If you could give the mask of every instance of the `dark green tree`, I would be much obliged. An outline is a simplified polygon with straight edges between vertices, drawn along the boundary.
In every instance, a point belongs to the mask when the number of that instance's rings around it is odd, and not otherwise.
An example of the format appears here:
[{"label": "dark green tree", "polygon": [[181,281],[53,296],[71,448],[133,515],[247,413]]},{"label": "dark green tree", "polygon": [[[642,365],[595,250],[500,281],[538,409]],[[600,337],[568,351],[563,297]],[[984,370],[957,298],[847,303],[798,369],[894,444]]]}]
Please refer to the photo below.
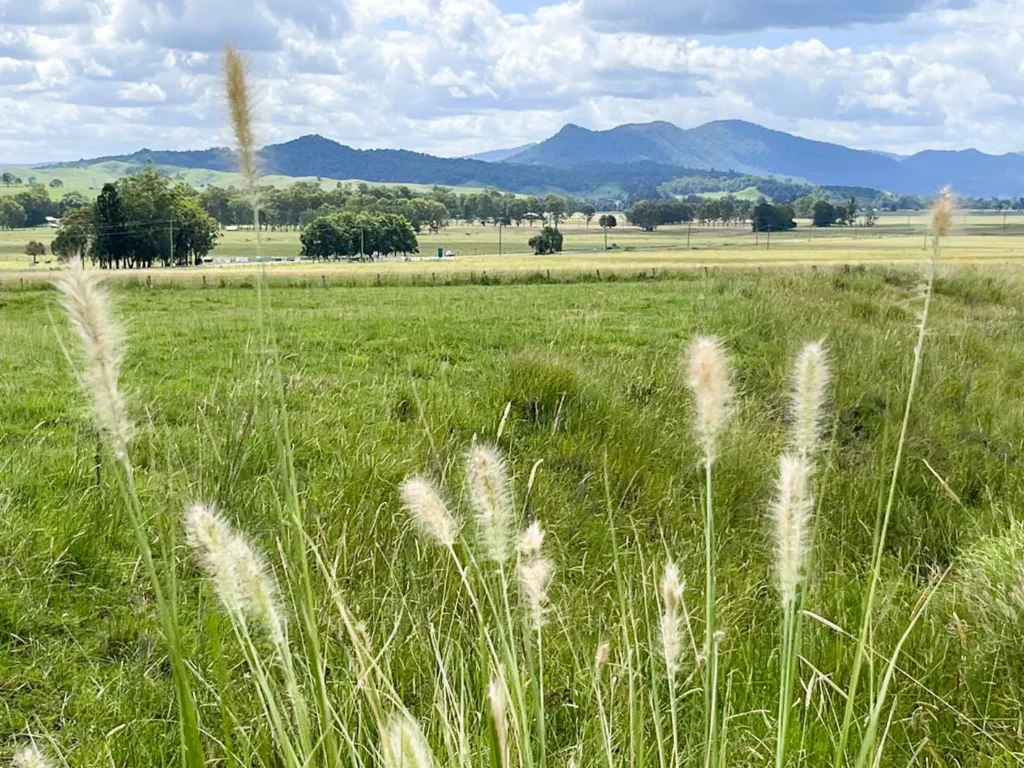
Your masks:
[{"label": "dark green tree", "polygon": [[819,200],[813,204],[812,215],[812,225],[816,227],[830,227],[837,221],[837,214],[835,206],[824,200]]},{"label": "dark green tree", "polygon": [[217,186],[209,185],[200,194],[200,203],[205,211],[218,222],[222,224],[233,224],[238,223],[232,219],[229,203],[231,196],[229,190]]},{"label": "dark green tree", "polygon": [[351,254],[351,243],[346,234],[344,238],[336,216],[323,216],[317,218],[305,227],[300,235],[301,249],[301,255],[320,260],[327,260]]},{"label": "dark green tree", "polygon": [[627,220],[631,223],[647,231],[654,231],[658,225],[662,224],[662,210],[658,203],[648,200],[642,200],[635,203],[626,213]]},{"label": "dark green tree", "polygon": [[608,235],[608,230],[616,227],[618,222],[615,216],[610,214],[604,214],[599,219],[599,224],[602,228],[604,233],[604,247],[606,251],[608,247],[607,241]]},{"label": "dark green tree", "polygon": [[596,213],[596,208],[588,203],[580,206],[580,211],[584,218],[587,227],[589,228],[589,225]]},{"label": "dark green tree", "polygon": [[561,221],[566,215],[567,208],[565,199],[554,194],[550,194],[545,197],[543,204],[543,211],[547,216],[552,226],[556,229]]},{"label": "dark green tree", "polygon": [[539,233],[528,240],[528,245],[534,249],[535,254],[540,255],[562,252],[563,237],[560,231],[553,227],[546,226]]},{"label": "dark green tree", "polygon": [[179,194],[174,197],[171,209],[172,228],[168,236],[174,246],[170,263],[180,266],[198,265],[209,252],[215,247],[218,234],[216,221],[204,210],[198,198],[194,196]]},{"label": "dark green tree", "polygon": [[108,183],[103,186],[93,208],[95,239],[92,255],[93,260],[103,268],[121,267],[126,259],[126,217],[120,193],[114,184]]},{"label": "dark green tree", "polygon": [[0,198],[0,228],[14,229],[26,226],[27,218],[23,207],[13,199],[8,197]]},{"label": "dark green tree", "polygon": [[27,243],[25,248],[25,252],[32,260],[31,264],[35,265],[39,256],[42,256],[46,254],[46,247],[43,243],[32,240]]},{"label": "dark green tree", "polygon": [[46,187],[41,184],[33,184],[25,191],[20,192],[14,195],[14,200],[25,210],[26,220],[25,226],[33,227],[45,224],[47,216],[54,214],[55,210]]},{"label": "dark green tree", "polygon": [[80,192],[68,192],[56,203],[55,210],[56,217],[62,217],[72,210],[88,206],[88,201]]},{"label": "dark green tree", "polygon": [[50,247],[52,253],[61,261],[68,261],[76,257],[85,256],[88,252],[93,229],[93,212],[89,206],[70,210],[61,220],[61,225]]},{"label": "dark green tree", "polygon": [[753,232],[774,232],[785,231],[795,228],[794,213],[792,206],[784,205],[773,205],[762,198],[753,208],[751,217]]}]

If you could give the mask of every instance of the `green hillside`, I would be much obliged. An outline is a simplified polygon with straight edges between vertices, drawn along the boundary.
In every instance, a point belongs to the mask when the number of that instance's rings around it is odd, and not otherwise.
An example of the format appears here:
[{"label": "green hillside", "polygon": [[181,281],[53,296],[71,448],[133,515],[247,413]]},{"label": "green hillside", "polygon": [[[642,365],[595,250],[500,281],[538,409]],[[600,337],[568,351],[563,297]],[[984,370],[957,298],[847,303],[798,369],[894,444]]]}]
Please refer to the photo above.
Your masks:
[{"label": "green hillside", "polygon": [[[12,195],[25,190],[25,186],[33,180],[48,187],[52,197],[57,198],[69,192],[77,192],[91,199],[96,197],[104,184],[116,181],[139,170],[139,164],[112,160],[78,167],[49,167],[45,168],[17,167],[7,167],[0,170],[11,173],[23,180],[23,185],[0,186],[0,195]],[[242,181],[239,173],[173,166],[157,166],[161,172],[186,182],[197,189],[213,186],[226,187],[241,186]],[[364,183],[374,186],[401,186],[401,182],[378,182],[349,179],[319,178],[312,176],[291,176],[275,174],[264,176],[260,181],[266,185],[283,188],[300,181],[314,183],[319,181],[321,187],[327,189],[341,185]],[[433,185],[409,183],[404,185],[415,191],[427,191]],[[485,187],[473,186],[457,186],[459,190],[469,193],[482,191]],[[49,188],[52,179],[59,179],[64,185],[58,188]]]}]

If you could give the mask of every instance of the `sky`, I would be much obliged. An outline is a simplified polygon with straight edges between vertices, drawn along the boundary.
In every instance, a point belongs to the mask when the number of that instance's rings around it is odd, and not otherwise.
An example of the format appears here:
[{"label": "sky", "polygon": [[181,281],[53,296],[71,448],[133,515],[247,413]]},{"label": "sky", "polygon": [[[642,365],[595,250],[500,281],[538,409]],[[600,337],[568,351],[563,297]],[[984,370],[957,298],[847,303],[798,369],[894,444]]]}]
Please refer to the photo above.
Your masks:
[{"label": "sky", "polygon": [[666,120],[685,128],[716,119],[743,119],[810,138],[896,153],[973,147],[992,153],[1024,150],[1024,0],[570,0],[559,2],[540,0],[0,0],[0,165],[77,159],[150,149],[199,149],[230,144],[221,82],[222,46],[230,40],[246,53],[254,78],[260,142],[268,145],[314,132],[358,148],[399,148],[455,156],[542,140],[569,122],[598,130],[624,123]]}]

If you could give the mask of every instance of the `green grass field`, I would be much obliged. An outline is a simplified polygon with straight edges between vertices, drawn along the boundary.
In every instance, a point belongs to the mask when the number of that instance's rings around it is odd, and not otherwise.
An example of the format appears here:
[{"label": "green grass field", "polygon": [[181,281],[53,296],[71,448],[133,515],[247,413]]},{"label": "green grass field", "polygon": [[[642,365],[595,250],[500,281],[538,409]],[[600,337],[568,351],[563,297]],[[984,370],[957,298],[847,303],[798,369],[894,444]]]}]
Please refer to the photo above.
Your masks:
[{"label": "green grass field", "polygon": [[[608,232],[608,251],[604,251],[605,234],[593,221],[588,228],[580,215],[563,223],[564,254],[536,258],[526,242],[540,230],[538,226],[503,227],[500,234],[497,227],[453,225],[436,234],[427,232],[419,234],[420,257],[432,257],[439,248],[457,253],[456,261],[379,262],[370,265],[344,263],[275,265],[272,269],[283,274],[326,274],[340,278],[382,274],[413,275],[479,273],[517,273],[539,270],[577,272],[670,269],[698,264],[771,263],[854,263],[919,261],[924,255],[927,214],[882,216],[877,227],[813,229],[803,220],[793,232],[756,236],[746,227],[667,226],[650,233],[624,224]],[[1024,217],[972,212],[957,215],[945,247],[947,259],[973,262],[1010,261],[1024,257]],[[60,267],[49,255],[33,268],[23,250],[30,239],[49,245],[56,232],[50,228],[0,231],[0,280],[47,273]],[[255,252],[255,239],[251,231],[222,232],[212,256],[216,258],[251,257]],[[265,256],[273,258],[294,258],[300,251],[299,231],[266,231],[262,239]],[[198,270],[152,270],[153,279],[176,279],[200,274],[230,274],[247,269],[241,264],[220,264]]]},{"label": "green grass field", "polygon": [[[450,501],[461,508],[461,457],[475,437],[498,444],[512,463],[517,513],[542,520],[556,570],[544,651],[549,764],[605,765],[590,672],[598,642],[612,640],[611,675],[620,680],[658,646],[656,606],[650,599],[667,555],[676,561],[687,581],[686,599],[700,632],[703,580],[701,473],[677,361],[694,333],[719,333],[734,359],[739,409],[716,466],[722,686],[732,766],[772,763],[778,625],[768,504],[785,431],[784,398],[790,361],[804,340],[825,339],[836,367],[806,609],[819,618],[805,620],[795,714],[801,734],[792,765],[829,765],[851,657],[871,548],[877,498],[887,482],[908,382],[919,302],[917,272],[876,267],[694,272],[660,280],[435,287],[293,287],[273,281],[269,295],[307,532],[329,563],[402,699],[420,720],[439,755],[449,733],[440,727],[436,642],[452,664],[480,643],[454,569],[410,531],[395,488],[408,473],[424,471],[451,484]],[[873,690],[933,575],[952,569],[904,646],[887,708],[884,766],[1011,766],[1024,758],[1024,671],[1019,612],[991,612],[993,594],[1015,606],[1021,535],[1024,349],[1024,286],[1010,268],[946,267],[940,276],[882,574],[862,691]],[[177,766],[176,715],[165,646],[109,459],[97,464],[97,439],[59,343],[67,337],[53,291],[30,287],[0,295],[0,759],[30,732],[78,766]],[[244,659],[182,541],[181,510],[194,499],[212,500],[258,543],[278,572],[273,369],[262,349],[257,293],[247,286],[205,287],[176,282],[162,288],[115,284],[112,298],[126,325],[128,347],[123,382],[137,431],[131,452],[154,548],[174,564],[179,609],[211,765],[278,765]],[[324,629],[330,694],[343,703],[353,694],[353,662],[336,614],[322,593],[316,619]],[[700,765],[701,714],[700,665],[687,650],[679,701],[682,765]],[[623,655],[607,503],[633,589],[636,658]],[[607,683],[614,765],[629,765],[627,690]],[[469,720],[466,764],[487,765],[486,721]],[[641,763],[657,767],[659,740],[646,721]],[[455,679],[477,711],[487,679]],[[357,738],[376,741],[364,708],[349,712]],[[637,694],[642,702],[664,702],[656,674]],[[977,563],[993,552],[1010,553],[982,574]]]}]

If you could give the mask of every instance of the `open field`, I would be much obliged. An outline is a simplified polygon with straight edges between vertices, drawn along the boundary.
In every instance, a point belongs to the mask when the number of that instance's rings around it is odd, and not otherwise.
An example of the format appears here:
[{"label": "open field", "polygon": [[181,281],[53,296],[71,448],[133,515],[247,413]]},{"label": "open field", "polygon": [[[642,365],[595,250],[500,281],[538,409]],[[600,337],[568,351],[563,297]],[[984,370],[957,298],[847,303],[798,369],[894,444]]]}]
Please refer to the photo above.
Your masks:
[{"label": "open field", "polygon": [[[694,272],[663,280],[496,286],[308,288],[272,283],[269,297],[278,363],[267,362],[255,290],[181,285],[154,290],[115,284],[112,297],[128,331],[123,383],[137,431],[130,453],[153,546],[177,577],[174,587],[210,765],[279,765],[245,656],[182,539],[181,510],[195,499],[211,500],[254,539],[282,580],[286,528],[279,521],[275,375],[281,374],[306,531],[378,653],[381,667],[440,755],[465,755],[439,764],[489,766],[484,673],[473,660],[483,644],[454,566],[410,529],[395,487],[409,473],[422,471],[448,484],[450,504],[464,511],[462,456],[475,437],[496,444],[511,460],[517,517],[542,520],[556,571],[543,644],[548,766],[658,766],[668,715],[664,673],[658,671],[658,583],[666,557],[679,564],[697,634],[703,616],[702,475],[678,359],[690,337],[717,332],[733,357],[740,406],[715,465],[721,684],[731,766],[771,764],[778,677],[778,613],[768,506],[788,425],[784,409],[790,362],[804,340],[825,339],[835,367],[814,531],[806,617],[797,674],[793,765],[830,765],[859,618],[879,495],[886,488],[911,368],[920,300],[916,270],[823,268]],[[868,702],[927,587],[950,569],[903,646],[885,711],[885,766],[1012,766],[1024,760],[1024,664],[1019,607],[1023,474],[1024,285],[1013,268],[946,267],[939,278],[889,534],[852,742],[859,744]],[[165,645],[109,456],[97,464],[97,438],[59,344],[66,336],[52,290],[0,292],[0,757],[25,733],[38,734],[73,767],[177,765],[176,713]],[[315,622],[323,629],[327,692],[360,743],[377,743],[368,707],[358,702],[353,652],[317,569]],[[682,766],[701,764],[702,663],[687,639],[679,678],[678,725]],[[608,668],[596,682],[592,670],[599,642],[612,640]],[[625,624],[616,595],[617,561],[628,577]],[[438,666],[459,671],[448,690],[439,683]],[[633,701],[642,703],[642,730],[630,730]],[[466,705],[464,732],[441,724],[461,722],[452,701]],[[607,712],[611,744],[606,751],[601,725]],[[299,617],[285,608],[297,636]]]},{"label": "open field", "polygon": [[[432,257],[439,248],[456,252],[456,260],[394,261],[372,263],[276,264],[271,267],[275,273],[357,279],[367,275],[421,276],[474,273],[505,274],[552,270],[565,272],[658,270],[708,264],[779,263],[885,263],[921,260],[925,253],[927,215],[883,215],[875,228],[812,229],[803,221],[796,231],[763,236],[740,227],[669,226],[649,233],[624,224],[608,232],[608,251],[604,251],[604,233],[593,221],[588,228],[580,216],[563,223],[564,253],[536,258],[526,242],[540,230],[538,226],[504,227],[499,235],[497,227],[453,225],[436,234],[427,232],[419,234],[420,257]],[[945,259],[975,263],[1011,261],[1024,257],[1024,217],[991,213],[958,214],[945,245]],[[30,238],[50,246],[55,230],[41,229],[0,231],[0,280],[46,273],[58,266],[47,257],[33,269],[23,249]],[[293,258],[300,252],[299,231],[265,231],[262,240],[266,257]],[[252,231],[222,232],[213,257],[253,256],[256,245]],[[184,270],[152,270],[153,280],[174,279],[212,275],[224,276],[253,270],[250,266],[231,264]]]}]

